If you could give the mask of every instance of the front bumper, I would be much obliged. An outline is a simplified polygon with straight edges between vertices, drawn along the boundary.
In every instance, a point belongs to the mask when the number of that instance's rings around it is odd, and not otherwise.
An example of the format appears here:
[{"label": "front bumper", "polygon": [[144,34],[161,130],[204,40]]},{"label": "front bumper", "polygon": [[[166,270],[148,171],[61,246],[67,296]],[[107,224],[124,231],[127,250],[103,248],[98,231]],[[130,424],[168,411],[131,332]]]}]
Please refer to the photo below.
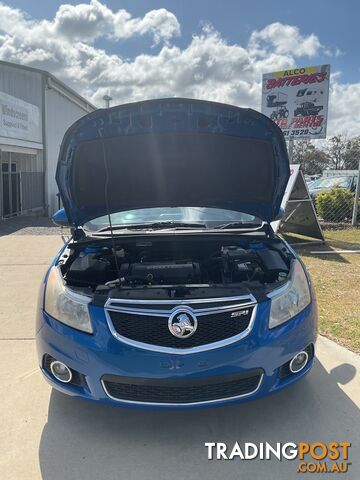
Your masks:
[{"label": "front bumper", "polygon": [[[302,312],[283,325],[271,330],[267,328],[270,305],[270,300],[258,304],[257,313],[253,328],[248,336],[234,343],[216,349],[183,355],[146,350],[122,343],[111,335],[106,321],[104,309],[100,307],[90,306],[90,312],[94,327],[94,335],[82,333],[58,322],[41,310],[38,313],[37,344],[40,368],[51,385],[66,394],[111,405],[159,408],[192,408],[198,406],[211,406],[222,405],[257,399],[285,388],[309,372],[313,362],[313,357],[301,372],[283,377],[279,369],[297,353],[316,341],[317,329],[316,305],[314,301]],[[112,398],[104,390],[104,376],[114,376],[134,380],[133,384],[145,381],[164,383],[177,381],[182,382],[190,382],[194,385],[216,378],[227,378],[232,375],[245,376],[252,371],[261,371],[261,380],[249,393],[228,398],[217,398],[213,400],[188,403],[181,402],[175,403],[120,400]],[[61,384],[44,369],[43,360],[46,354],[63,362],[76,372],[80,372],[85,380],[83,385]]]}]

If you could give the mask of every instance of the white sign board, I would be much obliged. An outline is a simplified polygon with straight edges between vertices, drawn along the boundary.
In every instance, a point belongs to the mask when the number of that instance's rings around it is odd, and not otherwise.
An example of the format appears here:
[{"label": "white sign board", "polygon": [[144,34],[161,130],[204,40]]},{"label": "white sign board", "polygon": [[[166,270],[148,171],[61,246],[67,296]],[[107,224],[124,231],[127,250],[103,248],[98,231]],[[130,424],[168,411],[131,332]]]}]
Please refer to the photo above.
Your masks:
[{"label": "white sign board", "polygon": [[326,138],[328,108],[330,65],[317,66],[280,71],[263,75],[262,92],[262,113],[269,117],[281,128],[286,139],[298,139],[302,138],[313,139]]},{"label": "white sign board", "polygon": [[40,115],[38,107],[10,95],[0,92],[0,136],[4,137],[35,141],[39,141],[39,117]]}]

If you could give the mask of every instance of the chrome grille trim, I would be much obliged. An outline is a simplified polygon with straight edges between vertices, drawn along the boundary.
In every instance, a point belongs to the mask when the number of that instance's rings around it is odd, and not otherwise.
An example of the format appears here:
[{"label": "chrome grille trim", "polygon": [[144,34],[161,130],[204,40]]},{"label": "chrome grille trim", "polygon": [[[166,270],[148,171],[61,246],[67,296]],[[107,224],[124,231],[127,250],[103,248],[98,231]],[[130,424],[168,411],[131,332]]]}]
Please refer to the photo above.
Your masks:
[{"label": "chrome grille trim", "polygon": [[[257,303],[255,298],[251,295],[244,296],[215,298],[208,298],[184,300],[144,300],[122,299],[108,299],[104,307],[105,315],[111,334],[119,341],[131,346],[150,351],[182,355],[190,354],[217,349],[236,342],[246,337],[251,332],[256,317],[257,309]],[[249,323],[247,328],[237,335],[215,342],[199,346],[188,348],[180,348],[166,347],[135,341],[119,334],[114,327],[109,312],[113,311],[130,314],[166,317],[170,316],[173,311],[182,305],[193,312],[197,316],[208,315],[252,307],[253,309]],[[162,310],[138,308],[132,308],[121,306],[125,303],[144,305],[150,304],[167,304],[174,305],[174,307],[168,310]],[[199,303],[217,303],[243,300],[243,303],[228,305],[224,305],[220,307],[212,307],[204,309],[195,309],[188,305]]]},{"label": "chrome grille trim", "polygon": [[247,295],[227,297],[214,297],[208,298],[190,299],[186,300],[182,299],[153,300],[131,299],[115,299],[109,298],[105,304],[106,308],[115,307],[119,304],[127,303],[142,304],[168,304],[185,305],[197,303],[215,303],[235,301],[248,300],[247,303],[252,304],[256,303],[255,297],[251,294]]},{"label": "chrome grille trim", "polygon": [[[173,311],[179,308],[179,305],[170,310],[144,309],[130,308],[120,307],[116,308],[112,307],[107,309],[109,311],[119,312],[123,313],[154,316],[167,317],[171,315]],[[248,308],[254,306],[254,303],[248,303],[244,304],[234,304],[222,307],[215,307],[203,309],[194,309],[190,308],[191,311],[192,309],[197,316],[214,314],[229,311]],[[188,306],[184,304],[184,307]]]}]

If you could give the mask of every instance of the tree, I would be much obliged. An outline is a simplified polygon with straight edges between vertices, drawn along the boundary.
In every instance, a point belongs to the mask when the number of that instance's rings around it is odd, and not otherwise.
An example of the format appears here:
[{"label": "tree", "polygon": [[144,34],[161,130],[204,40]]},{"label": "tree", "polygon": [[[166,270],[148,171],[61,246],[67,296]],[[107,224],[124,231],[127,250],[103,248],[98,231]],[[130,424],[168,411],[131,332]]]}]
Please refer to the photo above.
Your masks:
[{"label": "tree", "polygon": [[344,158],[344,168],[346,169],[353,170],[357,170],[359,165],[360,153],[360,136],[356,137],[355,137],[347,142],[346,148],[343,156]]},{"label": "tree", "polygon": [[302,166],[304,173],[309,175],[322,174],[325,169],[329,167],[329,158],[326,152],[320,149],[314,148],[313,152],[308,152],[304,157],[303,161]]},{"label": "tree", "polygon": [[346,151],[348,142],[349,142],[344,135],[340,134],[332,137],[328,140],[326,150],[330,160],[330,165],[334,170],[339,170],[344,168],[344,155]]},{"label": "tree", "polygon": [[301,139],[301,140],[296,141],[294,142],[293,155],[292,162],[300,165],[305,155],[308,152],[312,150],[313,146],[310,140]]},{"label": "tree", "polygon": [[358,170],[360,155],[360,136],[349,139],[343,133],[332,137],[327,141],[324,148],[317,148],[311,140],[304,139],[296,141],[294,144],[293,157],[292,161],[301,165],[303,173],[309,175],[322,174],[325,169],[329,169],[342,170],[340,169]]},{"label": "tree", "polygon": [[309,140],[298,140],[300,141],[295,142],[293,154],[293,163],[298,163],[301,165],[303,173],[309,175],[321,174],[323,170],[329,167],[330,160],[326,152],[318,148]]}]

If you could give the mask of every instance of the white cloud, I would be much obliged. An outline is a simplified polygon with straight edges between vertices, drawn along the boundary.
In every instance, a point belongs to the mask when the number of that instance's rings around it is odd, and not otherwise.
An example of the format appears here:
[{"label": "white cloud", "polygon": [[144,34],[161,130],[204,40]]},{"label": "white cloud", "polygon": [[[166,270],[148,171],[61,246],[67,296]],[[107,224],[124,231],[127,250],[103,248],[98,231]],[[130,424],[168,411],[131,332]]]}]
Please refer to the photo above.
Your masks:
[{"label": "white cloud", "polygon": [[[297,27],[275,23],[252,33],[247,46],[243,47],[237,44],[230,44],[208,24],[195,36],[185,48],[180,48],[172,41],[180,32],[180,26],[175,16],[165,9],[152,10],[141,18],[133,17],[125,10],[113,11],[99,1],[93,0],[88,4],[63,5],[59,8],[53,20],[33,20],[23,12],[0,3],[0,58],[49,70],[98,105],[102,105],[104,94],[110,91],[114,104],[159,97],[178,96],[207,99],[260,109],[261,73],[295,67],[302,57],[310,57],[325,50],[316,35],[303,36]],[[346,129],[350,133],[356,133],[360,108],[359,84],[347,85],[341,83],[339,75],[332,78],[330,134]],[[97,47],[96,40],[103,37],[113,42],[136,35],[148,35],[154,43],[163,44],[156,53],[143,53],[132,59],[127,59],[118,54],[111,54]]]},{"label": "white cloud", "polygon": [[96,0],[91,0],[89,4],[83,4],[71,5],[65,4],[60,6],[56,14],[53,22],[49,22],[49,26],[54,32],[64,36],[69,39],[83,41],[93,41],[97,38],[104,36],[114,39],[125,39],[137,34],[142,35],[149,33],[153,35],[155,43],[165,42],[169,41],[172,37],[180,34],[180,26],[175,16],[164,8],[148,12],[143,18],[132,18],[131,14],[123,9],[114,12],[105,5]]},{"label": "white cloud", "polygon": [[322,46],[317,36],[314,33],[307,36],[302,36],[297,26],[285,25],[277,22],[269,25],[260,31],[255,31],[250,35],[249,45],[250,51],[261,56],[266,56],[273,51],[277,54],[282,55],[290,54],[296,56],[303,56],[312,57],[316,55],[322,47]]},{"label": "white cloud", "polygon": [[[73,5],[65,4],[60,6],[53,21],[48,23],[48,27],[52,30],[54,34],[58,34],[63,36],[68,39],[86,41],[92,41],[99,37],[106,36],[113,32],[114,28],[114,13],[107,7],[96,0],[91,0],[90,4],[81,4]],[[128,15],[128,20],[130,19],[130,15]],[[121,11],[117,14],[121,15]]]},{"label": "white cloud", "polygon": [[61,37],[58,41],[79,41],[91,43],[98,38],[107,37],[113,40],[126,39],[136,35],[143,35],[148,34],[152,35],[155,43],[168,42],[172,37],[180,34],[180,26],[174,14],[164,9],[153,10],[149,12],[142,18],[133,18],[130,13],[123,9],[114,12],[105,5],[97,0],[91,0],[89,4],[79,4],[75,5],[65,4],[60,6],[52,21],[34,21],[30,19],[21,11],[0,3],[0,29],[10,34],[21,35],[22,28],[28,28],[29,32],[37,34],[40,39]]},{"label": "white cloud", "polygon": [[345,133],[350,137],[360,135],[360,83],[348,84],[342,84],[335,80],[332,84],[330,91],[329,107],[329,128],[328,130],[330,135],[338,133]]},{"label": "white cloud", "polygon": [[160,43],[161,41],[168,42],[172,37],[180,35],[180,25],[177,20],[175,15],[164,8],[148,12],[143,18],[138,18],[132,19],[125,10],[119,10],[114,16],[114,36],[118,38],[128,38],[135,34],[143,35],[147,33],[152,33],[156,44]]}]

